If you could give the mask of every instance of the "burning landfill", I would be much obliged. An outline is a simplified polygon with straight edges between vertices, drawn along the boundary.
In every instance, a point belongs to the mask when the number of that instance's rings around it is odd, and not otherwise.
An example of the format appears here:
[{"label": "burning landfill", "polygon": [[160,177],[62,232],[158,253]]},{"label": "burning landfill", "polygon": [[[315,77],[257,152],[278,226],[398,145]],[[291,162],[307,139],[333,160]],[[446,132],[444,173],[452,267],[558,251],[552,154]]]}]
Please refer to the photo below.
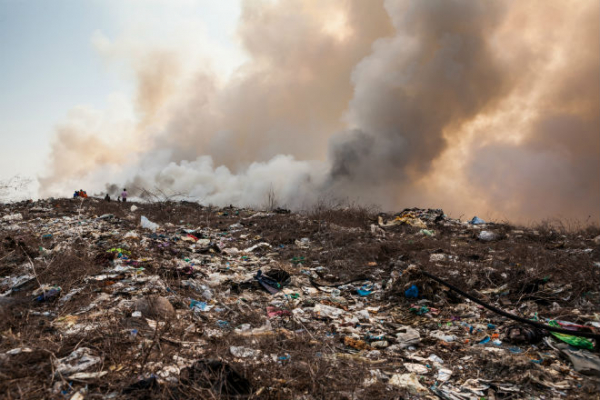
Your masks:
[{"label": "burning landfill", "polygon": [[[117,32],[129,19],[121,14],[112,28],[94,31],[91,41],[100,58],[132,83],[103,100],[79,96],[86,87],[71,57],[64,58],[62,38],[43,47],[44,58],[22,70],[74,75],[77,97],[90,103],[76,105],[56,127],[38,183],[40,200],[0,204],[0,394],[3,398],[106,399],[129,398],[363,399],[414,398],[470,399],[599,398],[600,388],[600,167],[599,1],[353,0],[245,1],[241,2],[236,41],[244,58],[225,75],[227,58],[201,58],[198,49],[212,53],[211,42],[199,42],[189,5],[223,2],[151,1],[138,10],[169,5],[185,14],[181,20],[160,12],[152,41],[142,39],[144,28],[133,22]],[[19,132],[48,107],[44,105],[8,122],[6,132]],[[37,158],[38,145],[20,151],[1,148],[24,165]],[[585,224],[530,224],[557,215],[564,221],[587,219]],[[446,209],[406,209],[397,213],[380,213],[365,203],[399,212],[407,205]],[[87,25],[60,8],[61,20]],[[49,93],[13,96],[15,100],[48,97]],[[349,199],[357,205],[342,208],[331,199]],[[203,11],[211,26],[221,24],[215,16]],[[70,32],[60,22],[47,31]],[[257,208],[267,192],[269,207]],[[45,60],[56,52],[60,65]],[[51,86],[62,92],[63,77]],[[75,198],[60,198],[80,187]],[[467,211],[472,219],[451,218]],[[18,88],[21,80],[6,74]],[[93,5],[125,2],[80,2]]]},{"label": "burning landfill", "polygon": [[570,230],[541,226],[535,229],[485,221],[476,217],[468,221],[449,218],[442,210],[407,209],[392,215],[361,208],[317,207],[301,214],[278,208],[262,211],[236,207],[215,208],[187,202],[113,203],[90,197],[4,204],[0,208],[0,391],[4,398],[180,398],[358,399],[377,398],[507,399],[526,398],[598,398],[600,377],[600,358],[597,351],[600,332],[600,229],[594,228]]}]

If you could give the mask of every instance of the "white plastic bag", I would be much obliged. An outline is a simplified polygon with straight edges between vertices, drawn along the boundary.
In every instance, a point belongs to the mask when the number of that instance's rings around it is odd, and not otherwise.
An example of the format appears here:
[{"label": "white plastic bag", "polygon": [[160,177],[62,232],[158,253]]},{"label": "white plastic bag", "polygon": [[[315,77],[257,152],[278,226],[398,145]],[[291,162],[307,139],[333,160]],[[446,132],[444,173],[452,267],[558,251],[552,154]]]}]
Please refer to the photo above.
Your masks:
[{"label": "white plastic bag", "polygon": [[481,231],[479,235],[479,239],[483,241],[492,241],[496,239],[497,239],[497,235],[493,232],[489,231]]},{"label": "white plastic bag", "polygon": [[142,216],[141,219],[141,224],[142,228],[149,229],[155,232],[159,225],[149,220],[144,216]]}]

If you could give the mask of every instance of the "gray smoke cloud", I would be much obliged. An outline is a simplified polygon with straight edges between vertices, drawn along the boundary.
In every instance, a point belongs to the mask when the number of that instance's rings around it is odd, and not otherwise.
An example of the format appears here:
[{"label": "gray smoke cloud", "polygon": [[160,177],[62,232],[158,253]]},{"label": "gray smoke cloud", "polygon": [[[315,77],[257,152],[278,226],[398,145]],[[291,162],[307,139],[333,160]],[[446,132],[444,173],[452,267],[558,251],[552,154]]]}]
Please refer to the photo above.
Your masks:
[{"label": "gray smoke cloud", "polygon": [[352,76],[355,90],[346,118],[354,131],[339,136],[332,142],[331,153],[333,162],[332,179],[344,178],[353,185],[365,186],[373,182],[379,187],[383,181],[406,181],[428,173],[432,163],[447,146],[447,138],[443,135],[446,128],[456,126],[491,107],[505,93],[507,77],[489,43],[492,33],[502,19],[503,11],[498,2],[436,1],[430,2],[388,2],[386,7],[396,29],[395,37],[382,39],[374,43],[373,52],[358,64]]},{"label": "gray smoke cloud", "polygon": [[[393,209],[416,205],[441,207],[455,213],[473,213],[514,220],[532,220],[556,216],[600,219],[599,55],[597,51],[600,34],[597,2],[524,2],[422,1],[245,1],[237,33],[249,59],[224,83],[206,68],[185,76],[179,54],[164,48],[137,52],[132,64],[139,84],[132,119],[78,109],[57,129],[47,176],[40,179],[42,196],[60,193],[70,185],[103,188],[107,181],[131,188],[157,188],[215,204],[260,205],[272,188],[281,203],[294,208],[308,207],[324,195],[348,198]],[[118,137],[118,152],[111,144]]]},{"label": "gray smoke cloud", "polygon": [[[570,10],[559,9],[551,10],[546,16],[555,26],[556,32],[547,39],[564,45],[564,53],[546,51],[543,56],[526,52],[520,64],[521,82],[529,82],[528,86],[517,87],[514,95],[524,97],[523,92],[532,88],[539,91],[522,140],[516,143],[488,143],[475,147],[471,153],[467,174],[475,186],[484,188],[495,204],[502,204],[509,213],[534,219],[544,216],[576,218],[584,221],[589,215],[596,223],[600,218],[600,52],[590,50],[600,48],[599,4],[595,2],[573,4]],[[509,126],[502,124],[503,128],[509,130]]]}]

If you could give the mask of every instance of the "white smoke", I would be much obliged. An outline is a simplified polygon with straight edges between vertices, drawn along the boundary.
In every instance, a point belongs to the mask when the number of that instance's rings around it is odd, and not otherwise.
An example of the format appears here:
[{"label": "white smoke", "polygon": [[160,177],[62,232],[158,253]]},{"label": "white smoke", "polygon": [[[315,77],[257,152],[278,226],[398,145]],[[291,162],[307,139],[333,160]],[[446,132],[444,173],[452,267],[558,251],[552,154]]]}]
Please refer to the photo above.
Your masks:
[{"label": "white smoke", "polygon": [[[148,48],[125,39],[112,41],[99,35],[94,39],[104,55],[133,58],[130,63],[137,80],[137,94],[125,113],[81,110],[58,127],[47,175],[40,180],[42,196],[64,194],[83,186],[90,192],[105,190],[107,184],[148,189],[156,188],[217,205],[260,205],[272,189],[282,204],[294,208],[306,207],[324,195],[347,197],[393,209],[416,205],[441,207],[456,213],[473,213],[511,219],[563,216],[600,218],[600,158],[598,72],[600,55],[583,49],[598,48],[600,33],[597,2],[477,2],[461,0],[425,1],[298,0],[300,1],[245,2],[237,33],[249,59],[223,80],[201,61],[202,68],[191,68],[183,52],[165,47]],[[529,10],[536,3],[536,14]]]}]

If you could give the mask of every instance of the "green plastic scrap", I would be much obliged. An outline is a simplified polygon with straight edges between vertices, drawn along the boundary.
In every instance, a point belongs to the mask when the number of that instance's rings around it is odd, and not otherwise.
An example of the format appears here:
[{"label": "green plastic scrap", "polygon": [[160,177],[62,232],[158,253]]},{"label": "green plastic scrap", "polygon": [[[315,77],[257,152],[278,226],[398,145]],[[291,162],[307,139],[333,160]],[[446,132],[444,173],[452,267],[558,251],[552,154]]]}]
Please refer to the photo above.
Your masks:
[{"label": "green plastic scrap", "polygon": [[112,253],[115,252],[122,254],[131,255],[131,252],[127,250],[120,248],[111,248],[111,249],[106,252]]},{"label": "green plastic scrap", "polygon": [[428,307],[426,306],[422,306],[418,308],[417,307],[413,307],[409,308],[409,311],[416,314],[417,315],[423,315],[429,312],[430,311]]},{"label": "green plastic scrap", "polygon": [[[554,332],[549,332],[554,336],[560,340],[565,342],[573,346],[590,350],[594,348],[593,342],[587,338]],[[552,320],[548,322],[548,326],[560,328],[561,327],[556,321]]]}]

